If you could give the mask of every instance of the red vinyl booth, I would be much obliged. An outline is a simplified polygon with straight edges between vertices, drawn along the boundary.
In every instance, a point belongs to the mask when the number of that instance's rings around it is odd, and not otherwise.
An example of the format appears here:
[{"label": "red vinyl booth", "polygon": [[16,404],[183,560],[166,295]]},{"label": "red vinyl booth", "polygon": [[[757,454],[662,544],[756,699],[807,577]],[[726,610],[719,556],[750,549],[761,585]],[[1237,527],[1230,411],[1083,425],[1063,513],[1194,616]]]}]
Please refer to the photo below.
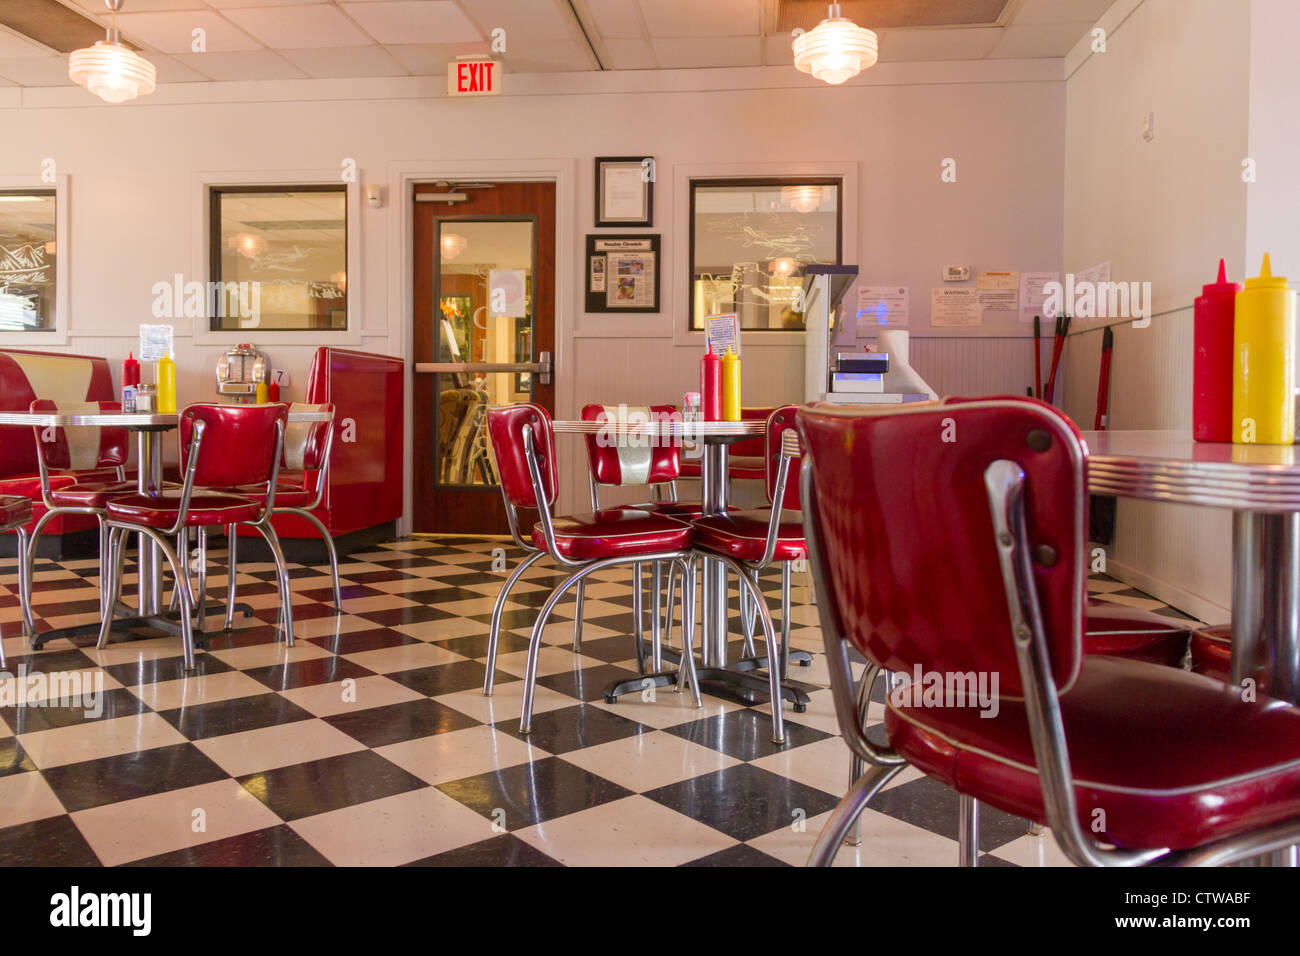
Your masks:
[{"label": "red vinyl booth", "polygon": [[[309,404],[332,403],[336,408],[334,423],[335,432],[325,497],[316,514],[328,528],[341,554],[396,535],[395,524],[402,512],[404,417],[404,364],[400,358],[325,346],[316,349],[302,401]],[[290,559],[324,561],[325,553],[318,530],[302,518],[278,514],[272,521]],[[241,529],[240,536],[257,535],[248,529]],[[299,480],[298,475],[285,475],[285,479]]]},{"label": "red vinyl booth", "polygon": [[[33,400],[42,399],[61,402],[116,401],[118,397],[107,360],[93,356],[0,348],[0,411],[27,412]],[[29,427],[11,426],[3,429],[0,445],[0,495],[14,495],[30,499],[33,504],[32,522],[28,526],[28,531],[46,510],[42,502],[34,433]],[[58,536],[95,529],[97,523],[92,515],[56,515],[45,527],[41,541],[49,541],[46,550],[62,554],[63,547]],[[78,479],[115,480],[116,471],[109,468],[89,471],[61,471],[51,475],[54,488],[70,485]],[[14,554],[16,537],[7,531],[0,554]]]}]

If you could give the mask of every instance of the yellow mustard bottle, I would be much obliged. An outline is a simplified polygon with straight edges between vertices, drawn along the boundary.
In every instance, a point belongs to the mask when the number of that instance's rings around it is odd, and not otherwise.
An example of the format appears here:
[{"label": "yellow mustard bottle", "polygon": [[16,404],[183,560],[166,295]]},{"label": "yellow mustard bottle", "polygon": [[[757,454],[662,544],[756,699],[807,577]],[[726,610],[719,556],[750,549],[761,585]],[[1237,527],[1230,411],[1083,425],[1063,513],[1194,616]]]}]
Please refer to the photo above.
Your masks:
[{"label": "yellow mustard bottle", "polygon": [[1247,279],[1243,290],[1236,293],[1234,328],[1233,406],[1233,442],[1245,444],[1292,444],[1295,439],[1295,384],[1296,292],[1288,288],[1286,278],[1272,275],[1269,254],[1264,254],[1259,276]]},{"label": "yellow mustard bottle", "polygon": [[727,353],[722,356],[721,363],[722,403],[722,421],[741,421],[741,406],[740,361],[737,355],[729,348]]},{"label": "yellow mustard bottle", "polygon": [[260,381],[256,384],[255,399],[255,404],[267,404],[269,400],[269,387],[265,382]]},{"label": "yellow mustard bottle", "polygon": [[176,373],[175,364],[170,354],[166,354],[158,360],[156,373],[157,389],[157,408],[159,413],[166,414],[173,414],[177,412],[176,384]]}]

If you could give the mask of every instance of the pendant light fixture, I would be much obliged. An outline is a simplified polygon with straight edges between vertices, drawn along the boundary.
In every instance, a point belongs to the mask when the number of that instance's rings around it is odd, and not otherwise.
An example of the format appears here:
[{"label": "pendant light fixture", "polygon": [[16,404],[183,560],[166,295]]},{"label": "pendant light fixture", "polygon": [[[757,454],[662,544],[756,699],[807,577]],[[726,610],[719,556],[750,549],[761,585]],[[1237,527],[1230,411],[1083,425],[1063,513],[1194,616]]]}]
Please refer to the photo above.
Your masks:
[{"label": "pendant light fixture", "polygon": [[782,204],[801,213],[808,213],[820,208],[823,196],[823,188],[817,185],[782,186],[780,195]]},{"label": "pendant light fixture", "polygon": [[440,241],[442,258],[449,260],[454,260],[463,252],[467,244],[466,239],[458,234],[448,232],[442,234]]},{"label": "pendant light fixture", "polygon": [[91,47],[74,50],[69,57],[69,75],[72,80],[109,103],[119,103],[154,92],[156,85],[156,70],[152,63],[120,43],[119,34],[116,24],[116,15],[124,0],[104,0],[112,14],[112,22],[105,41],[98,41]]},{"label": "pendant light fixture", "polygon": [[877,36],[873,31],[858,26],[852,21],[841,16],[841,3],[830,3],[827,19],[823,20],[813,29],[795,36],[792,44],[795,65],[798,69],[832,85],[840,84],[877,63]]}]

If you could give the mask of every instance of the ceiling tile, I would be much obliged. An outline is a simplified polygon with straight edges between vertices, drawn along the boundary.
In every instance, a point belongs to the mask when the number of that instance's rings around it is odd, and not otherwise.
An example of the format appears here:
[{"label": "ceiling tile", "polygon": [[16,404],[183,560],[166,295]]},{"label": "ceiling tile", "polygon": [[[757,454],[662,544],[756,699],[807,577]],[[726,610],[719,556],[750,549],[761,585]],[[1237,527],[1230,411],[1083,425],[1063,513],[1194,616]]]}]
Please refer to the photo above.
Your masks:
[{"label": "ceiling tile", "polygon": [[209,80],[208,76],[193,69],[181,63],[174,57],[147,51],[146,57],[155,66],[158,83],[204,82]]},{"label": "ceiling tile", "polygon": [[1011,22],[1015,25],[1069,22],[1080,22],[1095,23],[1115,0],[1026,0],[1025,4],[1019,9]]},{"label": "ceiling tile", "polygon": [[761,59],[760,37],[709,37],[702,38],[652,39],[651,43],[660,66],[665,69],[727,67],[760,65]]},{"label": "ceiling tile", "polygon": [[274,49],[295,49],[369,45],[372,41],[364,32],[334,6],[304,6],[236,9],[225,12],[228,17],[253,36]]},{"label": "ceiling tile", "polygon": [[989,54],[989,58],[1019,58],[1062,57],[1072,49],[1079,39],[1090,31],[1092,24],[1081,22],[1068,22],[1051,24],[1013,25],[1004,29],[1002,38]]},{"label": "ceiling tile", "polygon": [[455,43],[482,39],[480,32],[458,7],[449,0],[396,0],[396,2],[351,2],[341,4],[343,11],[379,43]]},{"label": "ceiling tile", "polygon": [[511,35],[550,39],[569,38],[580,35],[576,22],[566,0],[530,0],[526,4],[515,0],[459,0],[459,5],[482,30],[488,33],[495,27],[503,27],[508,31],[507,43]]},{"label": "ceiling tile", "polygon": [[21,35],[0,28],[0,59],[32,58],[51,55],[53,51]]},{"label": "ceiling tile", "polygon": [[[205,42],[207,52],[227,52],[262,49],[260,43],[212,11],[119,13],[117,20],[121,32],[128,39],[165,53],[193,53],[194,30],[201,28],[206,32]],[[97,18],[107,27],[111,20],[108,16]]]},{"label": "ceiling tile", "polygon": [[783,33],[783,34],[765,37],[763,41],[765,58],[764,65],[793,65],[792,37]]},{"label": "ceiling tile", "polygon": [[307,75],[271,50],[243,52],[195,54],[179,54],[175,59],[215,80],[226,81],[300,79]]},{"label": "ceiling tile", "polygon": [[281,51],[283,57],[314,78],[338,78],[396,76],[407,75],[407,71],[380,46],[362,47],[324,48]]},{"label": "ceiling tile", "polygon": [[447,63],[457,57],[481,53],[484,45],[480,42],[456,44],[408,44],[390,45],[385,48],[407,71],[414,75],[421,76],[445,75]]},{"label": "ceiling tile", "polygon": [[259,7],[288,6],[332,3],[334,0],[206,0],[207,4],[220,10]]},{"label": "ceiling tile", "polygon": [[554,39],[523,44],[513,43],[503,58],[508,70],[513,73],[550,72],[570,72],[592,70],[596,69],[596,62],[585,42],[568,39]]},{"label": "ceiling tile", "polygon": [[985,57],[1001,37],[1002,28],[984,27],[980,28],[952,28],[886,30],[878,35],[879,62],[913,61],[917,62],[950,60],[980,59]]},{"label": "ceiling tile", "polygon": [[651,37],[664,38],[672,37],[693,38],[716,36],[730,37],[758,35],[760,31],[760,0],[709,0],[703,3],[698,0],[639,0],[642,14]]},{"label": "ceiling tile", "polygon": [[607,59],[605,65],[613,69],[624,70],[635,70],[654,69],[657,64],[654,53],[649,41],[642,39],[603,38],[603,45]]},{"label": "ceiling tile", "polygon": [[644,30],[637,6],[636,0],[585,0],[586,6],[597,31],[602,38],[640,38],[644,36]]},{"label": "ceiling tile", "polygon": [[64,55],[35,58],[21,58],[0,60],[0,76],[22,86],[37,86],[35,87],[74,85],[68,75],[68,62]]},{"label": "ceiling tile", "polygon": [[[211,6],[203,0],[125,0],[122,10],[123,15],[127,12],[173,11],[182,10],[209,10]],[[96,16],[107,13],[107,9],[104,0],[64,0],[65,5],[76,7]]]}]

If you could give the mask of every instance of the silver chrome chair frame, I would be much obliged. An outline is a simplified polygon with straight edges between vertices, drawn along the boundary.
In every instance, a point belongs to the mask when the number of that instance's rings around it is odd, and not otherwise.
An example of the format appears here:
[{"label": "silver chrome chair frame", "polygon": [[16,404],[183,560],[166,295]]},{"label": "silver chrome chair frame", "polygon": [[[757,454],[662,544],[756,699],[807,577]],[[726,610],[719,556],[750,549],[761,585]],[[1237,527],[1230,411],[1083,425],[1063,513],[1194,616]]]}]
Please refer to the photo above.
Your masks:
[{"label": "silver chrome chair frame", "polygon": [[[591,573],[613,566],[651,561],[687,562],[692,553],[689,549],[664,551],[583,561],[572,561],[558,551],[550,505],[547,499],[534,444],[532,426],[526,424],[522,430],[525,458],[538,509],[538,518],[548,548],[540,551],[522,538],[517,511],[503,491],[503,499],[512,538],[517,545],[532,553],[515,570],[503,585],[495,603],[490,627],[488,655],[484,689],[485,695],[492,696],[501,617],[509,590],[519,579],[525,570],[544,555],[550,554],[561,568],[573,570],[567,579],[554,589],[541,609],[531,631],[519,732],[526,734],[531,731],[532,710],[542,634],[553,609],[569,588],[582,581]],[[684,609],[683,658],[679,668],[678,691],[681,687],[681,669],[687,669],[698,707],[701,703],[697,682],[694,678],[693,642],[693,620],[688,620]],[[638,640],[638,663],[643,673],[645,661],[643,649]]]},{"label": "silver chrome chair frame", "polygon": [[[985,469],[985,482],[1010,618],[1017,664],[1024,690],[1033,748],[1042,787],[1047,823],[1066,856],[1078,866],[1184,866],[1221,865],[1286,849],[1300,841],[1300,819],[1189,849],[1173,851],[1163,848],[1132,850],[1104,846],[1092,839],[1078,822],[1071,770],[1057,692],[1052,679],[1047,639],[1033,582],[1031,545],[1026,529],[1023,469],[1013,461],[997,460]],[[838,722],[852,753],[870,766],[836,807],[818,839],[808,866],[828,866],[869,800],[907,763],[892,747],[877,748],[867,737],[854,690],[848,652],[849,644],[827,581],[817,530],[817,502],[813,494],[811,467],[805,467],[802,479],[805,530],[815,585],[822,597],[818,604]],[[960,826],[962,862],[975,860],[977,828],[970,818],[977,802],[963,794],[963,821]],[[1081,452],[1073,447],[1070,453],[1078,458]]]},{"label": "silver chrome chair frame", "polygon": [[[170,528],[161,530],[138,524],[105,520],[110,532],[109,567],[111,571],[106,606],[113,607],[118,599],[125,556],[125,538],[128,533],[144,533],[158,546],[171,568],[179,596],[184,665],[186,671],[194,671],[193,618],[196,606],[188,569],[168,539],[184,532],[205,430],[207,426],[204,421],[195,421],[176,519]],[[274,456],[265,505],[261,517],[255,521],[241,522],[258,530],[270,548],[277,568],[282,603],[281,614],[288,646],[293,646],[292,594],[286,562],[270,518],[274,508],[274,499],[284,435],[284,422],[277,422]],[[112,615],[103,615],[97,646],[101,649],[107,644],[112,622]],[[200,563],[200,581],[206,579]],[[202,616],[198,626],[202,633]],[[201,616],[202,603],[197,607]]]}]

